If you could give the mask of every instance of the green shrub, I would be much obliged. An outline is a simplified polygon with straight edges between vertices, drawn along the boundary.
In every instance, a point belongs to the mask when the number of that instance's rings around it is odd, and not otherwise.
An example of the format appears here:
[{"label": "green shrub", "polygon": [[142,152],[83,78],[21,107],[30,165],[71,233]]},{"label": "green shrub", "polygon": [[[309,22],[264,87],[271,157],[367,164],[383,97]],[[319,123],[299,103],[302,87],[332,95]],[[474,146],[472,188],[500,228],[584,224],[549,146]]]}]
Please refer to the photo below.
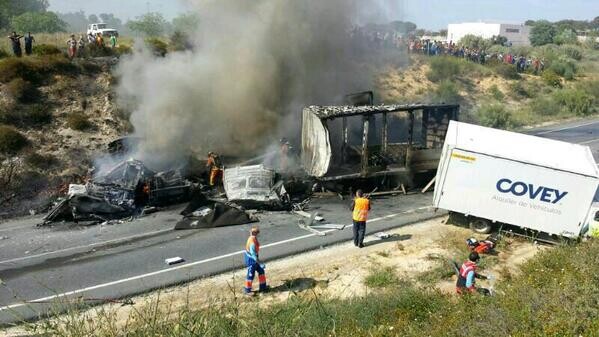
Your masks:
[{"label": "green shrub", "polygon": [[40,93],[38,89],[33,85],[31,83],[20,78],[16,78],[7,84],[5,88],[7,94],[17,101],[23,103],[31,103],[36,101],[39,99]]},{"label": "green shrub", "polygon": [[450,104],[458,103],[462,98],[455,83],[449,80],[443,80],[439,85],[434,94],[434,99],[439,102]]},{"label": "green shrub", "polygon": [[429,80],[433,82],[439,82],[445,80],[452,80],[460,75],[464,67],[463,63],[464,61],[457,58],[451,57],[443,56],[441,57],[435,57],[430,60],[430,66],[431,70],[426,75]]},{"label": "green shrub", "polygon": [[151,38],[147,38],[145,41],[146,45],[150,48],[154,55],[158,56],[159,57],[165,57],[168,52],[168,44],[159,38],[153,37]]},{"label": "green shrub", "polygon": [[593,110],[594,97],[593,97],[584,91],[579,89],[566,89],[555,92],[554,96],[557,103],[563,106],[566,111],[574,114],[580,116],[585,116],[591,114]]},{"label": "green shrub", "polygon": [[553,87],[560,88],[562,87],[562,83],[560,78],[558,74],[554,71],[550,69],[549,70],[545,70],[542,75],[542,78],[545,83],[549,86]]},{"label": "green shrub", "polygon": [[3,49],[4,48],[0,48],[0,59],[6,58],[11,56],[10,55],[10,54]]},{"label": "green shrub", "polygon": [[509,111],[507,111],[504,105],[496,103],[482,105],[478,110],[477,113],[479,120],[482,125],[495,128],[506,129],[514,127],[514,122],[512,117]]},{"label": "green shrub", "polygon": [[581,61],[583,56],[581,49],[579,47],[571,45],[567,45],[562,48],[564,55],[568,57],[577,61]]},{"label": "green shrub", "polygon": [[50,154],[46,155],[39,154],[35,152],[32,152],[25,157],[25,162],[29,165],[35,168],[43,170],[47,170],[57,165],[58,161],[56,157]]},{"label": "green shrub", "polygon": [[35,128],[46,124],[50,122],[52,117],[49,108],[48,104],[30,104],[28,105],[14,105],[2,107],[0,109],[0,123],[12,125],[22,128]]},{"label": "green shrub", "polygon": [[120,44],[116,46],[115,50],[116,54],[121,55],[131,54],[133,51],[131,46],[123,44]]},{"label": "green shrub", "polygon": [[528,105],[529,108],[532,113],[539,116],[554,116],[560,113],[562,107],[550,96],[545,95],[541,95],[531,100]]},{"label": "green shrub", "polygon": [[516,98],[530,98],[534,97],[534,92],[527,87],[522,81],[518,81],[513,87],[511,92],[514,94],[510,96],[516,96]]},{"label": "green shrub", "polygon": [[34,45],[32,51],[34,55],[42,56],[62,54],[62,52],[57,46],[53,45],[44,44]]},{"label": "green shrub", "polygon": [[489,88],[489,93],[495,100],[502,101],[505,97],[505,96],[501,90],[500,90],[496,84],[495,84],[490,87]]},{"label": "green shrub", "polygon": [[495,68],[495,72],[504,79],[511,80],[519,79],[520,75],[517,71],[516,66],[502,63],[498,64]]},{"label": "green shrub", "polygon": [[398,284],[399,280],[396,273],[394,269],[390,267],[381,268],[373,269],[370,273],[364,280],[364,284],[369,287],[374,288],[381,288]]},{"label": "green shrub", "polygon": [[72,129],[75,130],[82,131],[90,129],[92,127],[92,123],[90,122],[88,117],[82,113],[71,113],[67,118],[67,126]]},{"label": "green shrub", "polygon": [[0,125],[0,153],[9,155],[18,153],[22,149],[27,146],[28,142],[27,138],[17,130],[9,126],[4,125]]},{"label": "green shrub", "polygon": [[553,62],[552,62],[549,68],[549,70],[553,71],[560,76],[565,77],[567,73],[574,74],[576,73],[576,66],[574,62],[570,60],[557,60]]},{"label": "green shrub", "polygon": [[0,83],[7,83],[18,77],[34,84],[40,84],[51,79],[52,75],[57,73],[66,74],[77,74],[80,70],[77,66],[72,63],[66,58],[61,55],[50,55],[46,56],[38,57],[18,58],[12,57],[0,60]]}]

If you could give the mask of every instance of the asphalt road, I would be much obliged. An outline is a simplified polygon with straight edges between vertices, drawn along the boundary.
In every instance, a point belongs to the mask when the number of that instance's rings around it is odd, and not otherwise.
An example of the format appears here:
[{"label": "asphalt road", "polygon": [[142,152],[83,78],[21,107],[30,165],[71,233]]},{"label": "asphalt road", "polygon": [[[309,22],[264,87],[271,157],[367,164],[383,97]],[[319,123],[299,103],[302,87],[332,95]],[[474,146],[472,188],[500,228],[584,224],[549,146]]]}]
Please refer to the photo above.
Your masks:
[{"label": "asphalt road", "polygon": [[[242,250],[248,234],[249,225],[185,231],[176,231],[172,228],[180,218],[181,205],[131,222],[104,226],[76,227],[68,224],[58,225],[51,228],[35,228],[39,216],[0,223],[0,324],[34,318],[61,307],[67,299],[79,298],[91,301],[120,298],[238,268],[243,265]],[[351,227],[342,231],[329,230],[326,236],[319,236],[300,228],[297,224],[301,217],[290,213],[260,213],[262,258],[266,261],[350,240]],[[432,193],[375,199],[367,231],[371,233],[416,222],[444,214],[430,209]],[[599,118],[525,131],[538,136],[591,145],[595,159],[599,159]],[[332,199],[316,199],[311,205],[311,211],[317,211],[325,217],[327,223],[350,224],[350,215],[347,209],[347,201]],[[181,265],[167,266],[164,259],[178,256],[186,260]]]}]

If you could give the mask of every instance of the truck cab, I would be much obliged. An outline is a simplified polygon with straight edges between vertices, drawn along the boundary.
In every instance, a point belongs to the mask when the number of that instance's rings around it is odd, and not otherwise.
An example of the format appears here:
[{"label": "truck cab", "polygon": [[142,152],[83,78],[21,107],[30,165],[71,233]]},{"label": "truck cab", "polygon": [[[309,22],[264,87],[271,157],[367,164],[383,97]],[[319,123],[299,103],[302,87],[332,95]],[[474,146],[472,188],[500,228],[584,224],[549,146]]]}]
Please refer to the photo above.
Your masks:
[{"label": "truck cab", "polygon": [[116,29],[108,28],[106,23],[93,23],[89,24],[87,30],[87,34],[90,35],[90,34],[94,36],[100,33],[105,37],[115,36],[118,37],[119,35],[117,30]]}]

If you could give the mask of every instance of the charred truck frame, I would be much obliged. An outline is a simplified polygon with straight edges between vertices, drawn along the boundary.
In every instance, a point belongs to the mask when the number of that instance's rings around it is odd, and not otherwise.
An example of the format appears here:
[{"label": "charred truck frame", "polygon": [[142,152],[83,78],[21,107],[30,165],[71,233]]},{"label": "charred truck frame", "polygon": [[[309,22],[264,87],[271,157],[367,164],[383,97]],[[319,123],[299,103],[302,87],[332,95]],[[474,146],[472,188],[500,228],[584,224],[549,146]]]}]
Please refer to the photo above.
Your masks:
[{"label": "charred truck frame", "polygon": [[458,120],[459,105],[417,105],[320,106],[310,106],[303,110],[301,159],[304,167],[308,174],[324,182],[377,177],[390,178],[394,177],[397,182],[413,185],[413,179],[419,175],[433,177],[437,167],[450,120]]}]

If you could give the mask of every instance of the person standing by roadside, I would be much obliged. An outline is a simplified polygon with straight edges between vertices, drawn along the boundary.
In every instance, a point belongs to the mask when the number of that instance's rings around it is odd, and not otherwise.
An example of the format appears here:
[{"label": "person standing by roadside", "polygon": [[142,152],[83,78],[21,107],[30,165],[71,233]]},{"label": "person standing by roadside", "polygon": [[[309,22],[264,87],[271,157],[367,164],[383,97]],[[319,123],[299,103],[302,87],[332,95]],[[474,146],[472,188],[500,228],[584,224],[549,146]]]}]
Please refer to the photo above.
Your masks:
[{"label": "person standing by roadside", "polygon": [[11,41],[13,52],[16,57],[21,57],[22,55],[21,41],[19,40],[24,37],[20,35],[13,31],[13,33],[9,36],[8,37]]},{"label": "person standing by roadside", "polygon": [[76,56],[77,48],[77,41],[74,34],[73,33],[68,41],[67,39],[68,55],[70,59],[72,59]]},{"label": "person standing by roadside", "polygon": [[244,293],[248,295],[252,295],[252,286],[256,271],[258,272],[259,290],[261,292],[267,291],[268,287],[266,283],[266,279],[264,265],[260,263],[259,257],[260,245],[258,241],[258,236],[260,232],[258,227],[253,226],[250,231],[250,236],[246,243],[244,255],[244,261],[247,268],[247,272],[244,289]]},{"label": "person standing by roadside", "polygon": [[78,42],[77,51],[77,56],[80,58],[84,56],[85,48],[85,46],[87,42],[84,35],[80,35],[80,38]]},{"label": "person standing by roadside", "polygon": [[364,247],[363,243],[365,234],[366,224],[368,214],[371,209],[371,204],[369,199],[364,196],[362,190],[358,189],[356,193],[356,198],[354,199],[350,208],[352,212],[353,224],[353,235],[354,245],[360,248]]},{"label": "person standing by roadside", "polygon": [[117,38],[115,34],[112,34],[109,39],[110,43],[112,49],[116,48],[117,44]]},{"label": "person standing by roadside", "polygon": [[32,36],[30,32],[28,32],[28,35],[24,38],[25,50],[26,55],[28,55],[28,56],[32,54],[32,50],[33,42],[35,42],[35,38]]}]

